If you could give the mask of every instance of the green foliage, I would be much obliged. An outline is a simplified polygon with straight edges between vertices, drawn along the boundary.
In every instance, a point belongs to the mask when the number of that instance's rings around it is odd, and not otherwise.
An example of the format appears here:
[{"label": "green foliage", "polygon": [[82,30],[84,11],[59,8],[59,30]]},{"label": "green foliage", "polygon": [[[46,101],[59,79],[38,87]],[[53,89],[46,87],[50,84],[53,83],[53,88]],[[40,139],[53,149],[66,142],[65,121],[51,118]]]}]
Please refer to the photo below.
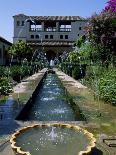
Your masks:
[{"label": "green foliage", "polygon": [[86,36],[84,35],[80,37],[76,42],[76,46],[80,48],[81,47],[84,42],[85,44],[86,38]]},{"label": "green foliage", "polygon": [[23,78],[26,76],[31,75],[33,73],[33,69],[32,66],[12,66],[11,69],[11,76],[13,79],[14,80],[18,82],[20,82],[22,79]]},{"label": "green foliage", "polygon": [[9,68],[8,67],[0,66],[0,77],[8,77],[9,72]]},{"label": "green foliage", "polygon": [[97,53],[95,53],[99,59],[102,63],[104,65],[108,66],[110,61],[111,62],[114,64],[116,59],[116,54],[115,50],[116,46],[115,42],[116,38],[115,36],[116,22],[116,13],[108,11],[109,12],[103,12],[99,14],[96,14],[89,19],[89,23],[86,28],[87,34],[88,37],[93,46],[97,49]]},{"label": "green foliage", "polygon": [[26,76],[31,75],[33,73],[33,69],[32,66],[25,66],[27,65],[21,67],[22,74],[22,78]]},{"label": "green foliage", "polygon": [[112,103],[112,104],[116,105],[116,68],[114,67],[110,67],[111,65],[115,66],[116,64],[116,51],[115,53],[116,46],[115,42],[116,38],[115,36],[116,22],[116,13],[109,10],[110,11],[105,11],[99,14],[96,14],[89,19],[89,22],[86,28],[87,35],[89,42],[87,43],[81,44],[79,51],[79,52],[81,56],[81,60],[85,63],[89,65],[87,68],[85,80],[85,84],[89,86],[94,90],[95,94],[98,98],[102,99],[106,102]]},{"label": "green foliage", "polygon": [[92,88],[93,91],[94,89],[95,95],[95,96],[105,101],[106,102],[113,103],[111,104],[116,105],[116,68],[112,68],[110,67],[109,69],[96,65],[98,66],[88,66],[87,68],[86,77],[84,78],[85,84]]},{"label": "green foliage", "polygon": [[9,79],[4,77],[5,78],[0,78],[0,95],[8,95],[11,91],[12,93],[12,87],[10,83]]},{"label": "green foliage", "polygon": [[83,64],[88,64],[88,65],[92,63],[90,62],[95,62],[99,60],[97,56],[97,50],[91,43],[87,41],[86,43],[82,44],[79,50],[80,58],[80,63]]},{"label": "green foliage", "polygon": [[112,69],[110,70],[105,72],[101,78],[100,79],[99,86],[99,90],[100,98],[107,102],[109,102],[115,105],[116,105],[116,69]]},{"label": "green foliage", "polygon": [[72,77],[75,79],[79,79],[80,77],[80,68],[79,67],[75,67],[72,71]]},{"label": "green foliage", "polygon": [[29,62],[32,58],[32,49],[27,45],[28,44],[22,41],[18,41],[18,42],[15,43],[17,44],[13,44],[10,48],[9,53],[9,55],[14,57],[18,59],[20,62],[23,58],[24,60],[26,58]]},{"label": "green foliage", "polygon": [[67,59],[70,63],[79,63],[79,53],[76,51],[74,51],[70,53]]},{"label": "green foliage", "polygon": [[21,67],[19,66],[13,66],[11,69],[11,76],[13,79],[14,80],[18,82],[20,82],[23,77],[23,71]]}]

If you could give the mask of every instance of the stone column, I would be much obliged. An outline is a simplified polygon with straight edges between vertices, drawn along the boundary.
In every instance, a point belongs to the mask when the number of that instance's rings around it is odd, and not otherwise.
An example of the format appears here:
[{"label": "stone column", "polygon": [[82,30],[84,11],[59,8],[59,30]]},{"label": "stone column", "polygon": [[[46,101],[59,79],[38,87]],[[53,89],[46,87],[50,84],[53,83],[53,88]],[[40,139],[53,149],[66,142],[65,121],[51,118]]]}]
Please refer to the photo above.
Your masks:
[{"label": "stone column", "polygon": [[29,34],[31,27],[31,26],[30,22],[26,22],[25,25],[25,34],[26,40],[29,39],[30,39],[30,32]]},{"label": "stone column", "polygon": [[44,22],[42,22],[42,31],[44,31]]},{"label": "stone column", "polygon": [[56,22],[56,31],[59,31],[59,22]]}]

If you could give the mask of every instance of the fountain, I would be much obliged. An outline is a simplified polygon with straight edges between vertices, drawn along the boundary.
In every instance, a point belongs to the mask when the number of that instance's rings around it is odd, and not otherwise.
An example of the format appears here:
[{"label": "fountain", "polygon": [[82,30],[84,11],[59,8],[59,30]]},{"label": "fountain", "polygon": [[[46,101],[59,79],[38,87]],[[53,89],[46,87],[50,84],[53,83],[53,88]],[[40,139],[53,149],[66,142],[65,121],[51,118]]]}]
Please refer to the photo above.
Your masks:
[{"label": "fountain", "polygon": [[54,60],[50,60],[50,68],[53,68],[54,66]]},{"label": "fountain", "polygon": [[16,153],[14,154],[23,155],[39,155],[37,154],[46,155],[60,155],[58,154],[67,155],[82,155],[89,154],[91,151],[95,146],[96,139],[92,136],[94,135],[88,132],[88,131],[81,128],[79,126],[67,124],[57,123],[53,123],[49,124],[36,124],[31,126],[25,127],[19,130],[13,134],[10,140],[12,149]]},{"label": "fountain", "polygon": [[[35,93],[36,95],[29,103],[29,107],[28,104],[24,108],[19,114],[16,119],[20,120],[31,121],[29,120],[42,121],[79,121],[83,121],[84,120],[81,114],[80,113],[78,108],[76,109],[75,110],[73,105],[72,107],[73,102],[72,104],[68,99],[68,97],[64,88],[65,87],[62,87],[61,83],[56,74],[48,73],[47,75],[46,73],[46,78],[44,78],[40,88],[38,86],[38,88]],[[28,111],[27,109],[28,107]]]}]

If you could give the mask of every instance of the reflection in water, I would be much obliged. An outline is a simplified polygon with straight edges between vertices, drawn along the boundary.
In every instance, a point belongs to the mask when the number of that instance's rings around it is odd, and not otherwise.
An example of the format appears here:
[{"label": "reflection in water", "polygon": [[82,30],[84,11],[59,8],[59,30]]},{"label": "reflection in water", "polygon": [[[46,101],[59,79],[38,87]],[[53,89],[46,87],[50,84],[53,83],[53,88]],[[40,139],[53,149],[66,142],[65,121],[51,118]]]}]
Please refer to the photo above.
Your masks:
[{"label": "reflection in water", "polygon": [[9,121],[13,119],[14,118],[13,113],[14,115],[13,107],[14,101],[12,97],[8,97],[10,98],[4,102],[6,103],[0,104],[0,115],[2,115],[2,119],[5,120],[9,120]]},{"label": "reflection in water", "polygon": [[35,103],[33,103],[33,106],[30,111],[28,115],[27,120],[31,120],[48,121],[75,121],[76,119],[75,114],[73,110],[70,105],[70,104],[67,103],[66,99],[65,92],[64,88],[61,87],[61,84],[59,80],[55,74],[48,74],[43,84],[43,85],[39,91],[35,100]]}]

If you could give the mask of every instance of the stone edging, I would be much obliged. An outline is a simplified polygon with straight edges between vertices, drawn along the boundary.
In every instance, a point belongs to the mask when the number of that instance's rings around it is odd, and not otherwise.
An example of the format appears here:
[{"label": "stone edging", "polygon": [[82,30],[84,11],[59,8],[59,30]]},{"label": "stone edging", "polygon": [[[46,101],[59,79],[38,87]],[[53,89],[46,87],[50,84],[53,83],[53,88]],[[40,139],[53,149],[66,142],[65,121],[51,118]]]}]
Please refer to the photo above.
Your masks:
[{"label": "stone edging", "polygon": [[76,125],[65,124],[61,123],[51,123],[49,124],[36,124],[29,126],[23,128],[17,131],[12,135],[10,140],[11,146],[13,150],[17,155],[18,152],[18,155],[31,155],[30,152],[26,152],[21,150],[21,147],[16,146],[16,139],[17,135],[18,135],[24,132],[30,128],[43,127],[48,127],[52,126],[56,127],[60,126],[58,127],[71,128],[75,130],[81,130],[86,136],[87,134],[87,136],[90,140],[89,147],[88,145],[84,151],[81,151],[77,154],[80,155],[86,155],[90,153],[92,148],[96,147],[95,146],[96,140],[93,135],[93,134],[84,129],[83,129]]}]

